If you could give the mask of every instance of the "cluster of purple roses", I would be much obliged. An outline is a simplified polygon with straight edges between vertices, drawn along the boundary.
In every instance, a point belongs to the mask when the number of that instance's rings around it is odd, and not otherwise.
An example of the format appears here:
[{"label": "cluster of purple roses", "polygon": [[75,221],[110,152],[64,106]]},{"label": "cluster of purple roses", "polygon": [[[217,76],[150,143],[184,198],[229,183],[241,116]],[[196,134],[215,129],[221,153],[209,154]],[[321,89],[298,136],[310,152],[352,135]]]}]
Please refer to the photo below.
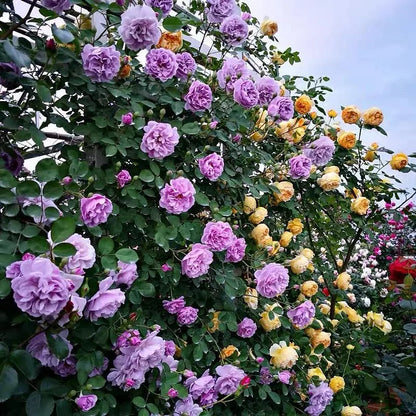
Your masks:
[{"label": "cluster of purple roses", "polygon": [[333,391],[326,382],[322,382],[320,385],[316,386],[312,384],[309,387],[308,393],[309,395],[309,406],[304,411],[311,416],[319,416],[331,402],[333,398]]},{"label": "cluster of purple roses", "polygon": [[198,317],[198,309],[193,307],[187,306],[183,296],[179,297],[170,301],[166,300],[163,301],[163,306],[166,311],[171,314],[176,315],[177,321],[180,325],[191,325],[195,322]]}]

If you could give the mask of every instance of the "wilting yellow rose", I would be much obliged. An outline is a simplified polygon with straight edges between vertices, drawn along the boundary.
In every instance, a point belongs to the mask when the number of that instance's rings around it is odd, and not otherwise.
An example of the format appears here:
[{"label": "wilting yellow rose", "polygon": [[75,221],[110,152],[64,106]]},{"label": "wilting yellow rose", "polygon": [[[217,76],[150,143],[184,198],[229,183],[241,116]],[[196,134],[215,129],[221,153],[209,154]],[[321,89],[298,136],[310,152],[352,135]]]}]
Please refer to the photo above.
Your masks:
[{"label": "wilting yellow rose", "polygon": [[244,301],[247,305],[250,308],[254,310],[257,309],[258,305],[258,294],[257,290],[253,288],[247,287],[244,297]]},{"label": "wilting yellow rose", "polygon": [[309,259],[302,255],[298,255],[293,259],[290,262],[291,271],[296,274],[300,274],[306,271],[308,268],[310,262]]},{"label": "wilting yellow rose", "polygon": [[279,242],[282,247],[287,247],[290,243],[293,237],[293,235],[291,232],[285,231],[282,235]]},{"label": "wilting yellow rose", "polygon": [[280,122],[277,126],[275,130],[275,135],[291,142],[297,143],[301,141],[305,133],[307,127],[308,126],[304,125],[305,121],[302,117],[302,119],[293,119],[286,121]]},{"label": "wilting yellow rose", "polygon": [[273,36],[276,34],[278,30],[278,26],[277,22],[274,21],[269,19],[267,19],[263,21],[260,26],[260,30],[263,35],[269,36]]},{"label": "wilting yellow rose", "polygon": [[362,196],[362,194],[360,190],[354,187],[352,190],[346,189],[345,191],[345,195],[347,198],[354,199]]},{"label": "wilting yellow rose", "polygon": [[162,48],[170,50],[174,52],[178,51],[182,46],[183,42],[182,37],[182,33],[183,32],[180,31],[176,32],[166,32],[162,33],[162,34],[157,44],[156,43],[156,48]]},{"label": "wilting yellow rose", "polygon": [[256,200],[254,197],[250,196],[245,196],[244,202],[243,205],[243,209],[244,213],[248,215],[249,214],[255,211],[257,205]]},{"label": "wilting yellow rose", "polygon": [[376,126],[380,125],[383,121],[384,117],[382,112],[379,108],[375,107],[372,107],[364,112],[362,116],[363,118],[364,123],[369,125]]},{"label": "wilting yellow rose", "polygon": [[320,309],[321,313],[325,314],[323,315],[328,315],[330,311],[330,305],[326,304],[321,304],[317,307]]},{"label": "wilting yellow rose", "polygon": [[342,147],[346,149],[351,149],[355,146],[356,142],[356,135],[353,133],[344,131],[339,134],[337,140],[338,144]]},{"label": "wilting yellow rose", "polygon": [[351,211],[360,215],[365,215],[369,209],[369,205],[370,203],[368,199],[364,197],[359,197],[351,201]]},{"label": "wilting yellow rose", "polygon": [[310,339],[310,342],[313,348],[314,348],[321,344],[326,348],[330,346],[331,342],[331,334],[327,332],[323,331],[321,331],[312,335]]},{"label": "wilting yellow rose", "polygon": [[89,16],[83,14],[79,14],[76,20],[76,24],[79,29],[86,30],[91,30],[92,28],[92,22]]},{"label": "wilting yellow rose", "polygon": [[318,289],[318,284],[314,281],[311,280],[303,282],[300,288],[302,294],[308,297],[311,297],[317,293]]},{"label": "wilting yellow rose", "polygon": [[336,393],[345,388],[345,382],[343,377],[339,376],[335,376],[330,379],[329,386],[335,394]]},{"label": "wilting yellow rose", "polygon": [[337,116],[337,112],[333,109],[332,109],[328,111],[328,116],[331,118],[335,118]]},{"label": "wilting yellow rose", "polygon": [[314,368],[308,369],[307,376],[307,377],[309,380],[313,377],[318,377],[321,381],[325,381],[326,379],[326,377],[321,369],[322,368],[316,367]]},{"label": "wilting yellow rose", "polygon": [[310,112],[313,105],[313,102],[310,97],[304,94],[302,95],[296,99],[295,104],[295,109],[298,113],[302,114],[306,114]]},{"label": "wilting yellow rose", "polygon": [[373,162],[375,160],[376,156],[376,155],[375,151],[371,150],[368,150],[365,155],[364,158],[365,161]]},{"label": "wilting yellow rose", "polygon": [[362,416],[362,412],[359,407],[355,406],[344,406],[341,411],[341,416]]},{"label": "wilting yellow rose", "polygon": [[219,315],[220,313],[221,312],[217,311],[213,313],[213,316],[211,322],[212,322],[212,326],[208,327],[208,331],[211,333],[212,333],[216,332],[219,328],[220,323],[219,319]]},{"label": "wilting yellow rose", "polygon": [[346,314],[348,319],[351,323],[362,323],[364,320],[364,318],[358,314],[355,310],[355,309],[351,308],[345,301],[341,301],[336,304],[335,311],[336,314],[342,312]]},{"label": "wilting yellow rose", "polygon": [[347,273],[345,272],[341,272],[343,273],[340,273],[335,281],[336,282],[334,282],[338,289],[345,290],[347,290],[351,280],[351,276]]},{"label": "wilting yellow rose", "polygon": [[249,218],[249,220],[251,223],[256,225],[264,221],[265,218],[267,217],[268,213],[267,209],[263,207],[259,207],[255,209],[254,213],[251,214]]},{"label": "wilting yellow rose", "polygon": [[398,153],[393,155],[391,160],[390,163],[392,169],[396,170],[400,170],[404,168],[407,164],[408,162],[408,158],[406,154],[402,153]]},{"label": "wilting yellow rose", "polygon": [[261,318],[259,321],[259,323],[266,332],[269,332],[275,329],[280,328],[281,324],[279,317],[279,315],[273,311],[277,304],[269,305],[267,305],[269,304],[265,305],[265,310],[260,314]]},{"label": "wilting yellow rose", "polygon": [[274,198],[276,203],[289,201],[293,196],[294,194],[294,188],[292,183],[288,181],[283,181],[279,182],[275,182],[274,185],[278,190],[279,192],[274,193]]},{"label": "wilting yellow rose", "polygon": [[279,65],[283,65],[285,62],[286,61],[282,58],[282,54],[280,52],[276,51],[275,51],[272,56],[271,58],[272,62]]},{"label": "wilting yellow rose", "polygon": [[240,353],[238,349],[233,345],[228,345],[228,346],[222,349],[220,353],[220,357],[223,359],[225,359],[229,357],[235,353],[236,351],[237,355],[240,355]]},{"label": "wilting yellow rose", "polygon": [[271,364],[276,367],[284,369],[288,368],[292,368],[296,363],[299,357],[296,350],[294,345],[291,343],[288,347],[285,341],[280,341],[280,344],[273,344],[270,348],[269,354],[271,355]]},{"label": "wilting yellow rose", "polygon": [[303,225],[301,221],[301,219],[297,218],[294,219],[289,221],[287,227],[288,230],[295,236],[299,234],[303,231]]},{"label": "wilting yellow rose", "polygon": [[325,174],[322,177],[317,179],[318,184],[324,191],[328,191],[336,189],[339,187],[341,179],[339,175],[334,172],[330,172]]},{"label": "wilting yellow rose", "polygon": [[355,106],[351,105],[344,108],[341,115],[344,122],[348,124],[355,124],[360,119],[361,113],[359,109]]}]

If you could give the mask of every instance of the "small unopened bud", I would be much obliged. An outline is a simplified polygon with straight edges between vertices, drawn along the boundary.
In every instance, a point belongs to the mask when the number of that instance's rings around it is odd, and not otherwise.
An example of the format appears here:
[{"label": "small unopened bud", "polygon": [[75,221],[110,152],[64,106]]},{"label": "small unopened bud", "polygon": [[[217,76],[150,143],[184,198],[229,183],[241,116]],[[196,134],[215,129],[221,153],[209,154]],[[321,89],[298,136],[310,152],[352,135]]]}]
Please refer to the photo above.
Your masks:
[{"label": "small unopened bud", "polygon": [[167,111],[163,108],[162,108],[159,113],[161,119],[162,118],[165,116],[166,112]]},{"label": "small unopened bud", "polygon": [[150,117],[151,115],[152,117],[154,113],[152,109],[149,109],[146,114]]},{"label": "small unopened bud", "polygon": [[94,178],[95,177],[91,176],[88,178],[88,182],[90,183],[94,182]]}]

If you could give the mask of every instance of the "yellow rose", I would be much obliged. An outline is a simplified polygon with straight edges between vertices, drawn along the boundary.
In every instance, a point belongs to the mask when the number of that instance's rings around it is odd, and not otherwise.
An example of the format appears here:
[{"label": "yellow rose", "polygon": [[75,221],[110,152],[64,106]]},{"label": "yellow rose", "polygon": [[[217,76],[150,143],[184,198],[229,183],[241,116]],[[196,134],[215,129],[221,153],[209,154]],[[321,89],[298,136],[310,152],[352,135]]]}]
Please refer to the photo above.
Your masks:
[{"label": "yellow rose", "polygon": [[392,326],[390,322],[386,320],[383,320],[383,322],[381,326],[378,328],[385,334],[387,334],[391,332],[392,330]]},{"label": "yellow rose", "polygon": [[379,108],[375,107],[373,107],[365,111],[362,116],[364,123],[369,125],[376,126],[380,125],[383,121],[384,117],[382,112]]},{"label": "yellow rose", "polygon": [[398,153],[398,154],[393,155],[391,160],[390,163],[392,169],[396,170],[400,170],[404,168],[407,164],[408,162],[408,158],[406,154],[402,153]]},{"label": "yellow rose", "polygon": [[277,33],[278,29],[278,23],[269,19],[267,19],[263,21],[260,26],[260,30],[263,35],[269,36],[273,36]]},{"label": "yellow rose", "polygon": [[372,150],[376,150],[380,147],[379,146],[377,142],[373,142],[370,146],[370,149]]},{"label": "yellow rose", "polygon": [[329,386],[335,394],[336,393],[345,388],[345,382],[343,377],[339,376],[335,376],[330,379]]},{"label": "yellow rose", "polygon": [[346,189],[345,191],[345,195],[347,198],[354,199],[362,196],[362,194],[360,190],[354,187],[352,190]]},{"label": "yellow rose", "polygon": [[332,109],[328,111],[328,116],[331,118],[335,118],[337,116],[337,112],[334,110]]},{"label": "yellow rose", "polygon": [[260,142],[264,139],[265,135],[264,133],[260,133],[259,131],[256,131],[251,134],[250,135],[250,139],[256,142]]},{"label": "yellow rose", "polygon": [[[276,304],[272,304],[274,305],[265,305],[265,311],[264,311],[260,314],[261,318],[259,321],[259,323],[266,332],[269,332],[275,329],[280,328],[281,324],[279,317],[279,315],[272,311],[278,305]],[[272,316],[270,319],[270,315]]]},{"label": "yellow rose", "polygon": [[219,316],[220,312],[218,311],[217,311],[213,313],[213,316],[211,322],[212,322],[212,326],[208,327],[208,331],[211,333],[212,333],[216,332],[219,328],[220,321],[219,320]]},{"label": "yellow rose", "polygon": [[268,237],[272,238],[269,235],[269,229],[267,225],[263,224],[260,224],[255,227],[254,228],[251,233],[251,236],[256,242],[258,244],[266,238]]},{"label": "yellow rose", "polygon": [[352,323],[362,323],[364,320],[364,318],[357,313],[354,309],[348,306],[347,306],[344,311],[346,313],[348,320]]},{"label": "yellow rose", "polygon": [[332,327],[334,328],[339,324],[339,320],[335,319],[331,319],[333,320],[330,320]]},{"label": "yellow rose", "polygon": [[303,137],[305,133],[307,127],[308,126],[304,125],[305,121],[304,119],[290,119],[292,120],[282,122],[278,124],[275,130],[275,135],[291,142],[298,143]]},{"label": "yellow rose", "polygon": [[353,148],[355,146],[356,142],[356,136],[354,133],[350,132],[344,132],[346,131],[339,133],[337,140],[338,144],[342,147],[348,150]]},{"label": "yellow rose", "polygon": [[235,353],[236,352],[239,357],[240,353],[238,349],[233,345],[228,345],[228,346],[222,349],[220,353],[220,357],[223,359],[225,359],[229,357]]},{"label": "yellow rose", "polygon": [[337,259],[337,260],[336,262],[338,267],[341,268],[343,265],[343,260],[341,259]]},{"label": "yellow rose", "polygon": [[250,215],[249,220],[251,223],[256,225],[264,221],[265,218],[267,217],[268,213],[267,209],[262,207],[259,207]]},{"label": "yellow rose", "polygon": [[76,24],[79,29],[86,30],[91,30],[92,28],[92,22],[89,16],[88,15],[81,14],[77,16],[76,23]]},{"label": "yellow rose", "polygon": [[366,315],[366,319],[369,324],[369,325],[374,326],[378,326],[376,327],[382,326],[384,320],[384,316],[382,313],[378,313],[371,311],[369,311]]},{"label": "yellow rose", "polygon": [[280,247],[280,243],[276,241],[273,241],[268,251],[268,257],[276,255],[279,251]]},{"label": "yellow rose", "polygon": [[278,190],[279,192],[274,193],[275,202],[277,203],[282,202],[286,202],[290,200],[293,197],[294,193],[294,188],[292,183],[288,181],[284,181],[280,182],[275,182],[274,184]]},{"label": "yellow rose", "polygon": [[344,108],[341,115],[344,122],[348,124],[355,124],[360,119],[361,113],[359,109],[355,106],[351,105]]},{"label": "yellow rose", "polygon": [[301,221],[301,219],[297,218],[294,219],[289,221],[287,227],[288,230],[295,236],[299,234],[303,231],[303,225]]},{"label": "yellow rose", "polygon": [[299,357],[295,348],[292,344],[287,346],[286,342],[282,341],[278,344],[273,344],[270,348],[269,354],[271,355],[271,363],[274,367],[283,368],[281,369],[292,368],[295,364]]},{"label": "yellow rose", "polygon": [[365,161],[373,162],[375,160],[376,156],[376,155],[375,151],[371,150],[368,150],[365,155],[364,158]]},{"label": "yellow rose", "polygon": [[272,56],[271,58],[272,62],[279,65],[283,65],[285,62],[286,61],[282,58],[282,54],[280,52],[276,51],[275,51]]},{"label": "yellow rose", "polygon": [[282,247],[287,247],[290,243],[293,237],[293,235],[291,232],[285,231],[282,235],[279,242]]},{"label": "yellow rose", "polygon": [[118,73],[118,77],[123,79],[127,78],[130,74],[131,72],[131,66],[128,64],[124,64],[120,69]]},{"label": "yellow rose", "polygon": [[310,342],[313,348],[314,348],[321,344],[326,348],[330,346],[331,342],[331,334],[327,332],[321,331],[320,332],[313,334],[310,339]]},{"label": "yellow rose", "polygon": [[318,377],[321,381],[325,381],[326,379],[326,377],[321,369],[322,368],[317,367],[315,368],[308,369],[307,376],[308,379],[310,379],[313,377]]},{"label": "yellow rose", "polygon": [[311,297],[317,293],[318,289],[318,284],[314,281],[311,280],[303,282],[300,288],[302,294],[308,297]]},{"label": "yellow rose", "polygon": [[302,95],[296,99],[295,104],[295,109],[298,113],[302,114],[306,114],[310,112],[313,105],[313,102],[310,97],[304,94]]},{"label": "yellow rose", "polygon": [[291,271],[296,274],[300,274],[306,271],[308,268],[310,262],[308,258],[302,255],[298,255],[293,259],[290,262]]},{"label": "yellow rose", "polygon": [[249,214],[255,211],[257,205],[256,200],[254,197],[250,196],[245,196],[244,202],[243,205],[243,209],[244,213],[248,215]]},{"label": "yellow rose", "polygon": [[339,167],[335,166],[328,166],[324,168],[324,172],[325,174],[330,173],[335,173],[339,174],[340,170]]},{"label": "yellow rose", "polygon": [[325,314],[323,315],[328,315],[330,311],[330,305],[326,304],[322,304],[317,307],[320,309],[321,313]]},{"label": "yellow rose", "polygon": [[338,188],[341,180],[339,175],[334,172],[330,172],[325,174],[320,178],[318,178],[317,182],[320,187],[325,191],[328,191],[333,190]]},{"label": "yellow rose", "polygon": [[351,211],[360,215],[365,215],[369,209],[369,205],[370,203],[368,199],[364,197],[359,197],[351,201]]},{"label": "yellow rose", "polygon": [[334,282],[338,289],[345,290],[347,290],[351,280],[351,276],[347,273],[345,272],[341,272],[343,273],[340,273],[335,281],[336,282]]},{"label": "yellow rose", "polygon": [[314,111],[313,111],[309,113],[310,116],[313,121],[317,116],[317,113]]},{"label": "yellow rose", "polygon": [[162,48],[170,50],[174,52],[178,51],[182,46],[183,43],[182,38],[182,32],[180,31],[178,32],[166,32],[162,33],[162,34],[157,44],[156,43],[156,48]]},{"label": "yellow rose", "polygon": [[341,411],[341,416],[362,416],[362,412],[359,407],[355,406],[344,406]]},{"label": "yellow rose", "polygon": [[258,293],[256,289],[248,287],[245,292],[244,298],[244,302],[246,303],[248,307],[254,310],[257,309],[258,305]]},{"label": "yellow rose", "polygon": [[353,350],[356,348],[351,344],[349,344],[345,347],[349,350]]}]

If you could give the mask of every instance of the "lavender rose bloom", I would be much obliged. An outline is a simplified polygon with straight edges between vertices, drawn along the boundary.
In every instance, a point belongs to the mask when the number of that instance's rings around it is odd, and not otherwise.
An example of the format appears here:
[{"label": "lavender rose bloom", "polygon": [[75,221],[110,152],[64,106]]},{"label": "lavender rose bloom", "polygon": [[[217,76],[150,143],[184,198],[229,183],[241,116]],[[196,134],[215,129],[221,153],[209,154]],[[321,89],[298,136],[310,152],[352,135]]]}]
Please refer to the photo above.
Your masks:
[{"label": "lavender rose bloom", "polygon": [[193,324],[196,320],[198,316],[198,309],[188,306],[186,306],[180,310],[177,314],[177,322],[181,325],[189,325]]},{"label": "lavender rose bloom", "polygon": [[198,160],[199,169],[203,175],[207,178],[212,181],[216,181],[222,174],[224,169],[224,161],[222,157],[216,153],[211,154]]},{"label": "lavender rose bloom", "polygon": [[63,13],[63,11],[67,10],[71,7],[71,3],[70,0],[41,0],[41,5],[46,8],[53,11],[59,15]]},{"label": "lavender rose bloom", "polygon": [[[21,154],[17,150],[13,149],[8,149],[6,150],[0,150],[0,157],[4,162],[4,167],[11,173],[15,176],[18,176],[22,169],[23,168],[24,160]],[[0,77],[0,85],[6,85],[2,84],[2,80]],[[0,65],[0,71],[1,69],[1,63]]]},{"label": "lavender rose bloom", "polygon": [[233,263],[241,261],[244,258],[246,246],[246,243],[244,238],[235,238],[232,243],[227,249],[226,255],[225,258],[225,262],[233,262]]},{"label": "lavender rose bloom", "polygon": [[307,157],[303,155],[297,155],[299,156],[292,157],[289,161],[290,166],[289,175],[294,179],[308,178],[310,176],[310,172],[312,165],[312,161]]},{"label": "lavender rose bloom", "polygon": [[161,35],[161,32],[158,26],[158,21],[155,12],[149,6],[143,5],[139,5],[135,6],[130,6],[121,16],[121,24],[118,30],[121,37],[124,42],[129,49],[136,51],[150,47],[158,42]]},{"label": "lavender rose bloom", "polygon": [[211,23],[220,23],[227,17],[232,15],[236,15],[239,13],[239,9],[235,1],[236,0],[207,0],[207,7],[206,11],[208,20]]},{"label": "lavender rose bloom", "polygon": [[220,27],[220,30],[224,36],[226,43],[232,46],[238,46],[242,44],[246,39],[248,35],[248,25],[240,16],[234,15],[224,19]]},{"label": "lavender rose bloom", "polygon": [[176,77],[183,81],[186,81],[190,75],[191,75],[196,71],[197,65],[195,60],[189,52],[184,52],[176,54],[176,61],[178,66],[176,73]]},{"label": "lavender rose bloom", "polygon": [[244,107],[249,109],[257,105],[259,97],[259,92],[258,92],[254,83],[251,79],[245,79],[241,78],[234,83],[234,89],[233,96],[234,100]]},{"label": "lavender rose bloom", "polygon": [[103,364],[99,367],[94,368],[88,375],[89,378],[94,377],[100,375],[101,375],[107,370],[109,363],[109,359],[106,357],[104,357],[103,360]]},{"label": "lavender rose bloom", "polygon": [[210,265],[213,261],[213,253],[210,251],[208,246],[201,244],[194,244],[191,251],[183,258],[181,262],[182,274],[183,274],[191,278],[195,278],[203,275],[207,273]]},{"label": "lavender rose bloom", "polygon": [[106,197],[99,194],[94,194],[88,198],[82,198],[80,202],[81,217],[85,224],[89,227],[93,227],[106,222],[113,209],[112,202]]},{"label": "lavender rose bloom", "polygon": [[226,249],[231,246],[234,241],[235,236],[229,223],[225,222],[217,221],[219,222],[210,222],[205,226],[201,240],[202,243],[207,245],[212,251],[222,251]]},{"label": "lavender rose bloom", "polygon": [[20,267],[23,261],[17,261],[10,264],[10,265],[6,267],[6,271],[5,272],[6,278],[11,279],[21,276],[21,272]]},{"label": "lavender rose bloom", "polygon": [[141,143],[140,148],[143,152],[147,153],[149,157],[157,159],[162,159],[170,155],[174,152],[175,147],[179,142],[179,135],[176,127],[172,127],[169,123],[161,123],[153,121],[150,121],[144,128],[145,133]]},{"label": "lavender rose bloom", "polygon": [[207,393],[214,388],[215,382],[214,378],[209,374],[209,370],[206,370],[199,379],[195,376],[188,378],[184,383],[185,387],[187,387],[190,394],[194,400],[198,399],[203,393]]},{"label": "lavender rose bloom", "polygon": [[278,375],[279,381],[283,383],[284,384],[289,384],[292,373],[288,370],[283,370],[285,371],[280,371]]},{"label": "lavender rose bloom", "polygon": [[256,87],[259,93],[259,97],[258,104],[261,105],[268,105],[272,100],[274,98],[279,94],[280,87],[276,80],[267,76],[265,76],[256,81]]},{"label": "lavender rose bloom", "polygon": [[163,307],[168,313],[173,314],[177,314],[180,310],[184,308],[186,303],[183,296],[180,297],[175,299],[172,299],[171,301],[165,300],[163,300]]},{"label": "lavender rose bloom", "polygon": [[225,60],[223,64],[221,69],[217,72],[217,76],[218,82],[221,88],[226,89],[227,92],[230,93],[234,91],[234,83],[240,78],[244,79],[248,77],[248,69],[244,60],[232,57]]},{"label": "lavender rose bloom", "polygon": [[116,175],[116,179],[119,187],[122,188],[128,183],[132,180],[130,173],[126,170],[122,170]]},{"label": "lavender rose bloom", "polygon": [[138,277],[137,266],[135,263],[125,263],[119,260],[117,264],[118,268],[118,272],[113,272],[111,276],[114,280],[115,284],[118,286],[124,284],[130,287],[133,283]]},{"label": "lavender rose bloom", "polygon": [[1,85],[8,89],[14,89],[20,85],[19,80],[21,75],[21,71],[19,67],[15,63],[11,62],[0,62],[0,85]]},{"label": "lavender rose bloom", "polygon": [[165,355],[168,356],[174,356],[176,351],[176,346],[174,342],[170,340],[166,341],[165,342]]},{"label": "lavender rose bloom", "polygon": [[287,269],[283,266],[279,264],[275,263],[270,263],[261,269],[256,271],[254,275],[256,279],[256,290],[263,296],[268,298],[272,298],[278,295],[283,293],[287,287],[289,282],[289,274]]},{"label": "lavender rose bloom", "polygon": [[77,360],[75,356],[71,355],[66,358],[60,361],[58,365],[54,367],[52,367],[53,372],[61,377],[66,377],[77,374],[76,363],[77,365]]},{"label": "lavender rose bloom", "polygon": [[171,51],[167,49],[161,48],[153,49],[149,51],[146,57],[146,61],[145,72],[149,75],[163,82],[174,77],[177,71],[178,67],[176,60],[175,54]]},{"label": "lavender rose bloom", "polygon": [[328,383],[323,382],[318,386],[310,385],[309,388],[308,393],[310,397],[309,400],[309,406],[304,410],[311,416],[319,416],[331,402],[333,398],[333,390],[329,387]]},{"label": "lavender rose bloom", "polygon": [[216,372],[219,376],[217,380],[216,379],[215,390],[219,393],[225,395],[232,394],[236,392],[239,386],[240,381],[245,377],[244,371],[232,365],[228,364],[223,366],[219,366],[216,368]]},{"label": "lavender rose bloom", "polygon": [[159,203],[160,207],[165,208],[168,213],[175,214],[179,214],[187,211],[194,205],[195,201],[194,196],[196,192],[192,184],[188,179],[181,177],[171,180],[169,184],[166,184],[164,188],[160,192],[161,199]]},{"label": "lavender rose bloom", "polygon": [[99,82],[104,82],[112,80],[118,72],[120,68],[120,54],[113,45],[108,47],[95,47],[90,44],[86,44],[81,55],[85,74],[94,81]]},{"label": "lavender rose bloom", "polygon": [[18,307],[23,311],[34,317],[56,317],[68,302],[73,287],[69,281],[63,277],[59,268],[48,259],[44,258],[35,258],[37,259],[24,261],[20,265],[20,276],[14,278],[11,283],[14,299]]},{"label": "lavender rose bloom", "polygon": [[247,317],[246,317],[238,324],[237,329],[237,335],[243,338],[251,338],[255,333],[257,329],[257,326],[253,320]]},{"label": "lavender rose bloom", "polygon": [[321,166],[326,165],[332,158],[335,151],[335,145],[333,141],[329,137],[325,136],[321,136],[320,138],[314,141],[306,146],[303,151],[304,156],[308,157],[314,165]]},{"label": "lavender rose bloom", "polygon": [[69,243],[73,245],[77,251],[73,256],[68,257],[68,261],[65,268],[68,271],[80,269],[86,269],[90,268],[94,265],[96,258],[95,250],[91,243],[90,239],[82,237],[80,234],[75,233],[66,240],[65,243]]},{"label": "lavender rose bloom", "polygon": [[268,107],[268,114],[272,117],[277,117],[281,120],[285,121],[289,120],[293,117],[294,113],[294,107],[292,99],[290,97],[286,97],[276,96],[270,103]]},{"label": "lavender rose bloom", "polygon": [[185,109],[194,112],[202,111],[206,110],[210,108],[212,103],[212,92],[209,86],[201,81],[195,80],[191,85],[188,92],[184,97],[185,101]]},{"label": "lavender rose bloom", "polygon": [[99,291],[88,301],[85,312],[85,316],[92,321],[96,321],[100,318],[108,318],[113,316],[125,301],[125,294],[119,289],[109,289],[113,282],[112,278],[108,277],[99,283]]},{"label": "lavender rose bloom", "polygon": [[312,323],[313,319],[315,315],[315,307],[311,301],[307,300],[295,308],[288,311],[287,315],[294,326],[295,325],[298,329],[303,329]]},{"label": "lavender rose bloom", "polygon": [[145,0],[145,1],[148,6],[162,10],[163,16],[164,16],[168,15],[173,7],[173,0]]},{"label": "lavender rose bloom", "polygon": [[127,125],[131,125],[133,122],[133,113],[129,112],[130,113],[123,114],[121,118],[121,120],[122,124]]},{"label": "lavender rose bloom", "polygon": [[97,396],[93,394],[85,395],[80,394],[80,396],[74,400],[77,405],[81,410],[81,411],[86,412],[93,408],[96,404],[97,400]]},{"label": "lavender rose bloom", "polygon": [[260,381],[259,379],[260,384],[268,385],[272,383],[274,379],[273,376],[270,371],[269,368],[265,367],[262,367],[260,370]]},{"label": "lavender rose bloom", "polygon": [[203,410],[198,404],[194,403],[192,398],[193,397],[189,396],[184,399],[177,401],[173,412],[173,416],[181,416],[185,415],[190,416],[199,416],[203,411]]}]

